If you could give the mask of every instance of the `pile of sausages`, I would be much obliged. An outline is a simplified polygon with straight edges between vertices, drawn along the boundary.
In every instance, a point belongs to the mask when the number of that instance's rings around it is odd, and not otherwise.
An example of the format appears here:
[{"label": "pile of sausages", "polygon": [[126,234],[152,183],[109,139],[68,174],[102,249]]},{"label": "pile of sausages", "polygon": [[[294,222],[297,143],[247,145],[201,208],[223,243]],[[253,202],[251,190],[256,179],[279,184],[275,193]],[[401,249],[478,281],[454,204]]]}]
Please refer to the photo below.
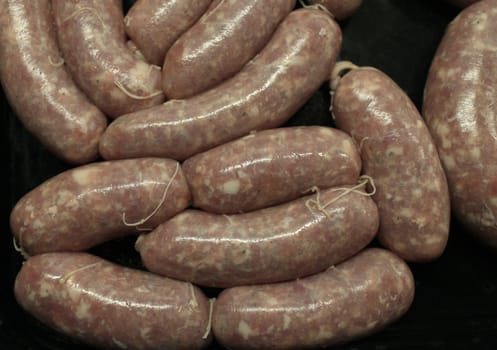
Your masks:
[{"label": "pile of sausages", "polygon": [[[494,155],[496,124],[493,41],[497,36],[497,0],[482,0],[464,10],[451,24],[434,59],[426,85],[423,117],[403,90],[383,72],[371,67],[359,67],[348,61],[336,62],[343,41],[337,20],[351,16],[361,1],[309,1],[313,6],[298,6],[295,0],[257,0],[137,1],[124,17],[121,1],[73,0],[6,0],[0,16],[0,79],[7,98],[24,126],[58,157],[74,166],[26,193],[12,209],[10,221],[15,246],[26,258],[14,285],[16,299],[23,308],[53,329],[104,349],[201,349],[214,340],[230,349],[293,349],[331,346],[377,332],[406,314],[414,299],[414,278],[407,263],[424,263],[439,259],[448,242],[451,207],[474,234],[497,247]],[[329,79],[333,127],[317,126],[281,127]],[[145,271],[120,266],[86,252],[103,242],[134,234]],[[203,287],[222,288],[217,298],[208,299]]]}]

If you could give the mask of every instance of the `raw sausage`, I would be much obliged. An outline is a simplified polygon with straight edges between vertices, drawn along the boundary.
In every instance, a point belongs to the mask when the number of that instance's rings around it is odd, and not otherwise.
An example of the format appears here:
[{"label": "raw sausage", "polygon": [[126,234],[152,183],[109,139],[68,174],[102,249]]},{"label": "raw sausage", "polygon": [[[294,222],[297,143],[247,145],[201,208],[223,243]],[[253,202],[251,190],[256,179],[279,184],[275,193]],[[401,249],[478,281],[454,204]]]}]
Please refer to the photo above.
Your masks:
[{"label": "raw sausage", "polygon": [[43,183],[21,198],[12,211],[10,219],[12,232],[22,248],[29,254],[38,254],[43,252],[84,250],[111,239],[135,232],[141,228],[151,229],[186,208],[190,202],[191,194],[178,162],[166,159],[145,158],[94,163],[71,169],[59,174]]},{"label": "raw sausage", "polygon": [[59,44],[68,68],[76,82],[80,87],[101,110],[111,118],[159,104],[164,101],[164,96],[161,90],[161,76],[160,67],[154,66],[137,59],[127,47],[125,37],[121,1],[113,0],[104,1],[96,0],[52,0]]},{"label": "raw sausage", "polygon": [[343,20],[348,18],[352,16],[359,8],[362,4],[362,0],[309,0],[308,2],[311,4],[318,4],[322,5],[329,10],[335,19],[339,20]]},{"label": "raw sausage", "polygon": [[225,0],[219,2],[216,7],[211,9],[204,15],[172,45],[166,55],[163,63],[162,80],[163,90],[168,98],[175,99],[191,97],[216,85],[235,74],[264,47],[278,25],[295,7],[296,0],[255,0],[249,1]]},{"label": "raw sausage", "polygon": [[340,79],[334,93],[333,111],[337,127],[351,134],[360,147],[363,164],[363,172],[373,178],[377,189],[376,193],[373,197],[378,206],[380,214],[380,226],[378,237],[382,244],[408,261],[417,262],[426,262],[438,258],[444,251],[448,240],[450,219],[450,207],[447,181],[434,143],[428,129],[416,107],[400,87],[385,74],[374,68],[365,67],[351,70]]},{"label": "raw sausage", "polygon": [[325,347],[345,342],[377,332],[398,319],[409,309],[414,297],[414,282],[412,274],[406,263],[393,253],[379,248],[369,248],[342,263],[319,274],[293,281],[274,284],[235,287],[221,292],[214,307],[212,324],[214,335],[221,344],[230,349],[297,349]]},{"label": "raw sausage", "polygon": [[241,213],[285,202],[302,196],[304,192],[314,186],[321,188],[356,183],[361,169],[361,161],[359,152],[352,138],[344,132],[333,128],[321,126],[299,126],[260,131],[217,147],[189,158],[183,164],[183,170],[191,189],[194,206],[210,212],[225,214]]},{"label": "raw sausage", "polygon": [[66,69],[57,45],[55,29],[52,20],[51,5],[49,0],[31,1],[27,0],[17,1],[3,1],[0,16],[0,76],[3,89],[11,106],[26,129],[31,133],[56,156],[69,163],[80,164],[90,162],[98,157],[98,142],[107,124],[107,119],[99,109],[91,103],[88,99],[76,86]]},{"label": "raw sausage", "polygon": [[465,225],[468,230],[488,245],[497,248],[497,103],[497,53],[495,46],[497,35],[497,0],[483,0],[462,11],[449,25],[431,64],[425,88],[423,107],[423,113],[437,146],[449,182],[452,208],[459,221]]},{"label": "raw sausage", "polygon": [[209,329],[210,325],[210,303],[200,289],[189,283],[177,281],[154,275],[150,273],[119,266],[87,253],[64,252],[62,253],[47,253],[30,258],[24,263],[16,279],[14,289],[16,299],[20,305],[36,318],[56,330],[90,344],[106,349],[199,349],[208,345],[212,339]]},{"label": "raw sausage", "polygon": [[107,159],[147,156],[158,156],[181,160],[203,151],[247,134],[251,131],[271,128],[281,125],[293,115],[323,83],[327,78],[341,46],[341,32],[339,26],[324,12],[314,9],[299,9],[288,15],[278,28],[266,47],[236,75],[222,84],[201,94],[186,100],[171,100],[160,106],[127,115],[119,118],[109,125],[100,142],[100,151],[103,157]]},{"label": "raw sausage", "polygon": [[230,287],[238,285],[277,282],[298,278],[319,272],[354,255],[371,242],[377,231],[379,223],[377,207],[371,198],[363,192],[349,186],[342,188],[334,188],[321,191],[318,197],[311,195],[277,206],[237,215],[218,215],[196,210],[187,210],[158,226],[152,233],[140,236],[136,245],[145,265],[150,271],[166,276],[212,287]]},{"label": "raw sausage", "polygon": [[148,62],[158,66],[162,66],[166,52],[182,33],[195,23],[200,16],[205,12],[212,0],[139,0],[134,3],[124,18],[125,30],[128,35],[133,41],[146,58]]}]

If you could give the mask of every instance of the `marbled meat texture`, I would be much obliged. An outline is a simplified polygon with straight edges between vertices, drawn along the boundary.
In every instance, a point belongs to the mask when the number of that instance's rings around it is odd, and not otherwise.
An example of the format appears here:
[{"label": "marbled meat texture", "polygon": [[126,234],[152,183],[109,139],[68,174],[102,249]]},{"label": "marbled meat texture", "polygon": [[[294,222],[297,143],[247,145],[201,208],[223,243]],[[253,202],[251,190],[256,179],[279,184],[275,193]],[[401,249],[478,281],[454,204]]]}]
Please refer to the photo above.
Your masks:
[{"label": "marbled meat texture", "polygon": [[397,320],[406,313],[412,303],[414,295],[414,281],[411,271],[404,261],[389,251],[377,248],[368,248],[337,266],[315,275],[293,281],[274,284],[235,287],[222,292],[215,303],[212,324],[214,335],[221,344],[230,349],[301,349],[326,347],[349,341],[375,333]]},{"label": "marbled meat texture", "polygon": [[193,206],[213,213],[229,214],[245,212],[285,202],[300,197],[314,186],[321,188],[356,183],[361,169],[361,161],[359,152],[352,138],[344,132],[333,128],[321,126],[299,126],[271,129],[257,132],[191,157],[183,163],[183,170],[191,189],[193,200]]},{"label": "marbled meat texture", "polygon": [[185,98],[193,96],[217,85],[235,74],[264,47],[280,22],[294,9],[296,0],[255,0],[249,1],[225,0],[220,2],[205,14],[171,46],[165,57],[163,64],[162,77],[163,90],[168,98],[172,99]]},{"label": "marbled meat texture", "polygon": [[354,255],[370,243],[376,235],[379,223],[378,211],[375,202],[363,193],[351,192],[344,187],[330,189],[277,206],[237,215],[218,215],[196,210],[187,210],[160,225],[151,233],[140,236],[136,246],[147,269],[158,274],[211,287],[229,287],[240,285],[276,282],[294,279],[317,273]]},{"label": "marbled meat texture", "polygon": [[416,107],[402,89],[385,74],[376,69],[365,67],[351,70],[342,77],[334,94],[333,109],[336,125],[353,136],[359,146],[363,163],[363,172],[372,177],[376,186],[376,193],[373,197],[378,206],[380,214],[380,226],[378,237],[381,243],[408,261],[423,262],[434,260],[444,252],[448,240],[450,219],[450,206],[447,181],[434,143],[428,129]]},{"label": "marbled meat texture", "polygon": [[[68,170],[46,181],[22,197],[11,212],[10,220],[12,232],[22,248],[29,254],[35,254],[54,251],[71,251],[84,250],[111,239],[137,232],[140,228],[151,229],[186,208],[190,203],[191,194],[179,164],[175,161],[167,159],[144,158],[93,163]],[[152,215],[148,220],[143,220]]]},{"label": "marbled meat texture", "polygon": [[171,100],[159,106],[124,116],[111,123],[102,137],[99,150],[105,159],[115,159],[144,156],[158,156],[183,160],[195,154],[255,131],[280,126],[292,116],[328,78],[341,46],[342,37],[339,26],[324,12],[313,9],[300,9],[290,13],[280,25],[265,48],[236,75],[215,88],[186,100]]},{"label": "marbled meat texture", "polygon": [[148,62],[158,66],[162,66],[164,62],[164,58],[166,53],[172,45],[179,37],[182,34],[195,23],[206,10],[213,0],[137,0],[124,17],[125,31],[141,51]]},{"label": "marbled meat texture", "polygon": [[161,76],[160,67],[154,66],[136,58],[126,45],[121,1],[113,0],[102,1],[98,0],[52,0],[59,44],[68,68],[77,84],[103,112],[113,119],[124,114],[143,109],[162,103],[164,99],[161,88]]},{"label": "marbled meat texture", "polygon": [[99,109],[89,101],[74,83],[66,69],[57,44],[51,9],[51,4],[49,0],[32,1],[28,0],[17,1],[3,0],[0,15],[0,79],[9,103],[24,126],[33,135],[56,156],[67,162],[77,164],[86,163],[97,158],[99,139],[107,124],[107,119]]},{"label": "marbled meat texture", "polygon": [[456,217],[477,237],[490,246],[497,248],[497,79],[497,0],[484,0],[464,9],[449,25],[432,62],[425,88],[423,113],[435,141],[448,179],[451,197],[451,204]]},{"label": "marbled meat texture", "polygon": [[201,290],[189,283],[172,280],[143,271],[123,267],[86,253],[68,252],[48,253],[30,258],[24,263],[16,278],[14,290],[17,301],[27,311],[42,322],[55,330],[90,344],[106,349],[200,349],[208,345],[212,339],[209,329],[210,323],[210,307],[209,302]]}]

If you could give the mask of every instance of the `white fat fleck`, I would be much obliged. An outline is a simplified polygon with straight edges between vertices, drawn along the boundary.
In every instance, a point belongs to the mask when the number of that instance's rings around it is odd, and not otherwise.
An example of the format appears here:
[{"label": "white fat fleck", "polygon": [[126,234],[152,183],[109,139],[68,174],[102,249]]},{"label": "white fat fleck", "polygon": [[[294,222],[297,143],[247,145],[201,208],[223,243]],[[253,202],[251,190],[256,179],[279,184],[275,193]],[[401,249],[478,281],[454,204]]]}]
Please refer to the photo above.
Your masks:
[{"label": "white fat fleck", "polygon": [[491,197],[489,200],[490,204],[494,207],[497,207],[497,197]]},{"label": "white fat fleck", "polygon": [[39,296],[43,298],[47,297],[50,295],[51,287],[48,283],[42,281],[40,284],[39,292]]},{"label": "white fat fleck", "polygon": [[399,156],[403,155],[404,152],[402,147],[396,146],[390,146],[392,147],[388,147],[386,151],[387,155],[392,155]]},{"label": "white fat fleck", "polygon": [[283,319],[283,329],[285,330],[289,328],[291,321],[291,317],[286,314],[284,314]]},{"label": "white fat fleck", "polygon": [[230,180],[225,182],[222,186],[223,191],[227,194],[234,195],[238,193],[240,188],[240,181],[236,179],[232,180]]},{"label": "white fat fleck", "polygon": [[473,159],[478,160],[479,160],[481,155],[480,148],[477,147],[473,147],[470,152],[471,155]]},{"label": "white fat fleck", "polygon": [[238,328],[238,333],[246,340],[251,336],[255,334],[254,332],[247,323],[243,320],[242,319],[239,323]]},{"label": "white fat fleck", "polygon": [[42,221],[38,219],[37,219],[33,221],[32,227],[34,230],[38,230],[42,228],[43,228],[44,225]]},{"label": "white fat fleck", "polygon": [[126,349],[128,348],[127,345],[123,343],[117,339],[116,338],[112,338],[112,340],[118,347],[122,349]]},{"label": "white fat fleck", "polygon": [[78,169],[74,170],[72,176],[73,178],[76,183],[82,186],[88,185],[93,177],[95,176],[95,170],[94,170],[90,168],[84,168],[82,169]]},{"label": "white fat fleck", "polygon": [[149,335],[151,329],[148,327],[147,327],[140,329],[140,336],[143,338],[141,339],[146,339],[150,336]]},{"label": "white fat fleck", "polygon": [[52,206],[47,209],[47,214],[53,216],[55,216],[56,215],[58,211],[57,206]]},{"label": "white fat fleck", "polygon": [[445,166],[447,170],[451,170],[455,168],[456,167],[456,163],[454,158],[451,156],[443,156],[442,159]]},{"label": "white fat fleck", "polygon": [[413,190],[412,194],[414,198],[421,198],[422,196],[422,190],[418,188],[417,188]]},{"label": "white fat fleck", "polygon": [[76,312],[76,317],[81,320],[86,319],[90,316],[89,314],[90,304],[86,303],[85,301],[81,301],[78,305]]}]

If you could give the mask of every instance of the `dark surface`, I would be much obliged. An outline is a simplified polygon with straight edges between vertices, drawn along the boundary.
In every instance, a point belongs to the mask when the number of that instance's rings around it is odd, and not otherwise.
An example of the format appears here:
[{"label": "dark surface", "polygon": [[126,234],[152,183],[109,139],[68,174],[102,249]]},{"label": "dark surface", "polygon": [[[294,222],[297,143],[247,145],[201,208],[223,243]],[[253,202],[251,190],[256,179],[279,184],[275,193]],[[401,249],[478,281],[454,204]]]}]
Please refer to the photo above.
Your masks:
[{"label": "dark surface", "polygon": [[[398,349],[495,349],[497,344],[497,255],[479,244],[453,220],[449,244],[443,256],[435,262],[423,265],[411,265],[416,281],[416,296],[411,309],[401,320],[376,335],[344,345],[337,349],[373,349],[377,350]],[[432,56],[448,22],[457,14],[457,10],[440,0],[364,0],[364,4],[358,13],[348,21],[341,23],[345,35],[341,58],[354,61],[358,65],[375,66],[391,76],[409,95],[420,109],[425,78]],[[14,278],[22,263],[22,258],[13,248],[11,234],[8,223],[9,212],[20,197],[43,181],[70,167],[49,154],[38,142],[25,131],[10,109],[2,92],[0,96],[2,141],[1,156],[6,162],[7,180],[2,197],[2,221],[0,277],[0,349],[91,349],[47,328],[21,310],[16,303],[12,292]],[[288,124],[330,124],[328,111],[329,103],[328,89],[324,86]],[[92,251],[111,260],[131,266],[140,267],[138,256],[132,248],[135,239],[131,238],[99,246]],[[210,290],[208,295],[214,295],[216,291]]]}]

